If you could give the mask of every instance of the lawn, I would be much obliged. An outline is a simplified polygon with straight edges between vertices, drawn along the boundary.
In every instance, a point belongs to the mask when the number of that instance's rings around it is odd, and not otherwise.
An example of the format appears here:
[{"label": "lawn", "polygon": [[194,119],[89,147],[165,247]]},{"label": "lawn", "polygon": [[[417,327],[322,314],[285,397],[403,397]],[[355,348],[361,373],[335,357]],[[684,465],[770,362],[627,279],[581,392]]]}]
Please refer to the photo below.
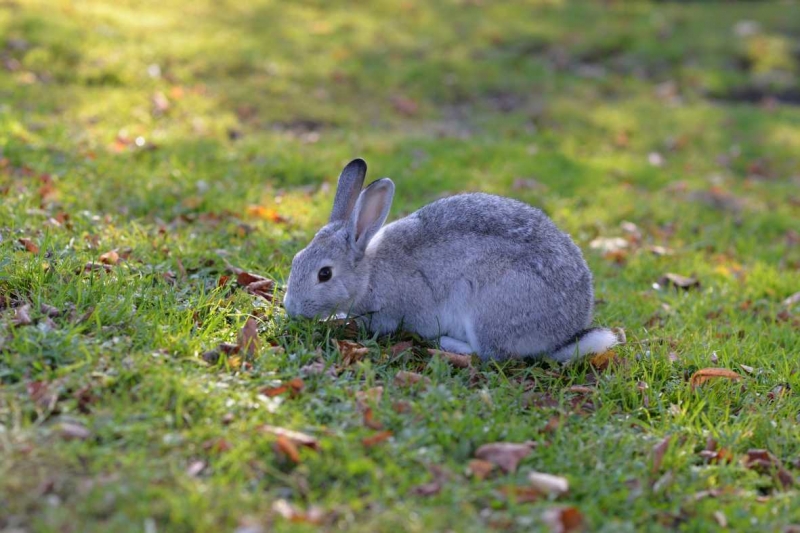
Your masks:
[{"label": "lawn", "polygon": [[[800,520],[800,296],[800,206],[800,3],[726,3],[452,0],[435,2],[377,0],[368,2],[183,0],[6,0],[0,4],[0,531],[357,531],[704,530],[798,531]],[[512,196],[544,210],[578,242],[595,274],[596,324],[624,328],[629,342],[612,353],[564,368],[548,360],[497,363],[447,358],[406,333],[378,339],[340,322],[290,321],[279,304],[292,257],[328,218],[338,171],[357,155],[369,162],[368,180],[389,175],[398,185],[391,220],[449,193],[483,191]],[[537,471],[567,480],[542,485]]]}]

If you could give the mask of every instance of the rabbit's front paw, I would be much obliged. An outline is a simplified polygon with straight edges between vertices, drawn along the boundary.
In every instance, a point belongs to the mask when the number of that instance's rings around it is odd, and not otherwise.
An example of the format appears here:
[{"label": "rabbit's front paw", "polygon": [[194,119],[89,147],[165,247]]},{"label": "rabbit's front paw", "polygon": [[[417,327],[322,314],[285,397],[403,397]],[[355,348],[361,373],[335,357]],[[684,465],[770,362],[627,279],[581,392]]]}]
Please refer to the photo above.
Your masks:
[{"label": "rabbit's front paw", "polygon": [[454,338],[446,336],[440,336],[439,341],[441,349],[450,352],[462,354],[471,354],[477,352],[470,344],[466,342],[458,340]]}]

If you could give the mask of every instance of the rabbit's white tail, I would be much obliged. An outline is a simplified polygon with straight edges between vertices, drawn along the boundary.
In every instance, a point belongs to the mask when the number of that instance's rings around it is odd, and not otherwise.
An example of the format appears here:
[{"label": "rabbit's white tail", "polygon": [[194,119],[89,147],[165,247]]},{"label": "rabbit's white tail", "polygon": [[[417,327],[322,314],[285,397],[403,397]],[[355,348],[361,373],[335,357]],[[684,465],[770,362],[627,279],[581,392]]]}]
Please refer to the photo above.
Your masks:
[{"label": "rabbit's white tail", "polygon": [[589,354],[599,354],[604,352],[617,345],[626,343],[626,339],[624,331],[619,328],[612,329],[604,328],[592,328],[584,330],[579,333],[565,344],[558,347],[551,352],[550,357],[560,362],[564,363],[578,359]]}]

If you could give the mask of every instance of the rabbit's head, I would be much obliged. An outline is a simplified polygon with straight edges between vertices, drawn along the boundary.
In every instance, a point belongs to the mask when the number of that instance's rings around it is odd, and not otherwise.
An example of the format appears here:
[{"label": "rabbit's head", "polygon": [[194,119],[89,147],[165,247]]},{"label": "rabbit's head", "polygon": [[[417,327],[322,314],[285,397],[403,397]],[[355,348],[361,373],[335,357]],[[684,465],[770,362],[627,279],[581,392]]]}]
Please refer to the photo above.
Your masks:
[{"label": "rabbit's head", "polygon": [[336,313],[350,312],[353,305],[366,291],[369,280],[367,246],[382,226],[389,212],[394,192],[394,183],[386,177],[371,183],[365,190],[361,190],[367,170],[366,163],[361,159],[355,159],[344,168],[340,176],[329,222],[319,230],[311,242],[294,257],[284,299],[284,307],[290,316],[317,317],[325,318]]}]

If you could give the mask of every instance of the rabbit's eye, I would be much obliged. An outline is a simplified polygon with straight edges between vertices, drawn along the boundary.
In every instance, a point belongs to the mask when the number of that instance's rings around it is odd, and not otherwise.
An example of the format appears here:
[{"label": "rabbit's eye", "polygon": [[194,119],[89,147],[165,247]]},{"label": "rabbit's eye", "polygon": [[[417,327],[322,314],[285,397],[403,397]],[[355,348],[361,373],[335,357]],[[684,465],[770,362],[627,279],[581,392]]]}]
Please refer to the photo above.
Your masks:
[{"label": "rabbit's eye", "polygon": [[326,282],[330,280],[332,276],[332,272],[331,268],[326,266],[326,267],[321,268],[318,273],[318,278],[319,282]]}]

